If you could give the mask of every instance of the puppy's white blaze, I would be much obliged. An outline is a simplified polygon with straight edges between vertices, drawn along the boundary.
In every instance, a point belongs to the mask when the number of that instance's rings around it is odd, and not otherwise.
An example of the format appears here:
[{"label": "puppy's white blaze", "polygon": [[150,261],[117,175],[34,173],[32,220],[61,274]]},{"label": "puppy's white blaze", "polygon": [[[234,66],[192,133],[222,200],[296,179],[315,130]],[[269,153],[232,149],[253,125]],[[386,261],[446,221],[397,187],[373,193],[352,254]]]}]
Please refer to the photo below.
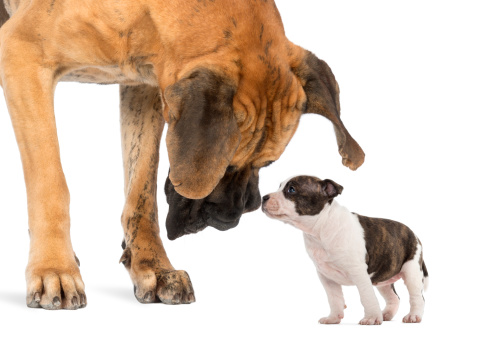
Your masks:
[{"label": "puppy's white blaze", "polygon": [[292,222],[298,215],[296,211],[295,204],[291,201],[286,199],[283,192],[279,191],[275,193],[276,197],[275,197],[279,204],[280,208],[278,212],[280,214],[285,216],[281,218],[285,222],[292,223]]},{"label": "puppy's white blaze", "polygon": [[292,179],[298,176],[291,176],[291,177],[282,182],[279,187],[279,191],[282,191],[288,182]]},{"label": "puppy's white blaze", "polygon": [[[298,216],[295,209],[295,204],[291,201],[286,199],[282,190],[280,188],[278,191],[268,194],[269,198],[267,202],[263,204],[264,211],[270,218],[277,219],[285,223],[293,224],[294,219]],[[280,186],[284,187],[289,180],[287,180]]]}]

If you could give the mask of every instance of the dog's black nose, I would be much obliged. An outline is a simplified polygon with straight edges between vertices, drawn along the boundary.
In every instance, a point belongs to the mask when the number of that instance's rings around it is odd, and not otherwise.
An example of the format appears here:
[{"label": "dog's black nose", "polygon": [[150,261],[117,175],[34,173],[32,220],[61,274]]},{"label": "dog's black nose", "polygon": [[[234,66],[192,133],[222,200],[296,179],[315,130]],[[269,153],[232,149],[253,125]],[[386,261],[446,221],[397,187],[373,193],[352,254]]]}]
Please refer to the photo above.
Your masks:
[{"label": "dog's black nose", "polygon": [[265,202],[270,199],[270,195],[266,195],[262,198],[263,200],[263,202]]}]

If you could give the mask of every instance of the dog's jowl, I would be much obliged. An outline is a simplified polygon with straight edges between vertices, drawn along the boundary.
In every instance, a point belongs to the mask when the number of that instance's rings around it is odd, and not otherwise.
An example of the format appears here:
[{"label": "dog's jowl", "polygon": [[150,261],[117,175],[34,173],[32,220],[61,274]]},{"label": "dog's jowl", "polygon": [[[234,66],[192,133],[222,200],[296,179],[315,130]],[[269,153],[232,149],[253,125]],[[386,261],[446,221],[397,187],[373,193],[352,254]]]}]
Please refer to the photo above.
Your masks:
[{"label": "dog's jowl", "polygon": [[[326,291],[331,311],[329,315],[318,321],[324,324],[338,324],[344,316],[345,305],[341,285],[355,285],[359,291],[365,314],[359,324],[370,325],[380,324],[384,321],[389,321],[396,315],[399,305],[399,299],[393,284],[402,278],[409,292],[411,310],[402,320],[407,323],[421,323],[424,311],[424,299],[422,295],[428,283],[428,273],[424,263],[421,242],[408,227],[398,222],[386,219],[366,217],[350,212],[333,199],[342,193],[343,187],[331,180],[324,180],[309,176],[297,176],[283,182],[277,192],[264,196],[262,208],[267,216],[290,224],[303,231],[304,239],[307,252],[315,264],[320,279]],[[387,304],[382,312],[372,286],[376,286]]]},{"label": "dog's jowl", "polygon": [[73,1],[67,0],[4,0],[0,5],[0,83],[3,88],[21,155],[27,191],[30,237],[30,253],[27,271],[27,306],[51,309],[76,309],[86,306],[84,287],[70,238],[69,193],[61,164],[54,114],[53,97],[55,86],[60,80],[120,85],[121,134],[126,199],[122,215],[124,250],[121,260],[132,278],[135,296],[141,303],[161,302],[172,304],[195,302],[195,297],[188,274],[171,266],[161,241],[157,209],[156,188],[159,151],[164,125],[168,125],[166,144],[171,167],[165,187],[169,210],[166,225],[170,239],[197,232],[209,226],[224,230],[235,227],[243,214],[257,209],[261,201],[258,189],[259,169],[278,159],[295,132],[303,113],[318,113],[333,123],[339,153],[344,165],[355,171],[364,161],[364,153],[340,120],[339,86],[328,65],[313,54],[292,43],[286,38],[280,15],[273,1],[125,0],[121,1],[101,0]]}]

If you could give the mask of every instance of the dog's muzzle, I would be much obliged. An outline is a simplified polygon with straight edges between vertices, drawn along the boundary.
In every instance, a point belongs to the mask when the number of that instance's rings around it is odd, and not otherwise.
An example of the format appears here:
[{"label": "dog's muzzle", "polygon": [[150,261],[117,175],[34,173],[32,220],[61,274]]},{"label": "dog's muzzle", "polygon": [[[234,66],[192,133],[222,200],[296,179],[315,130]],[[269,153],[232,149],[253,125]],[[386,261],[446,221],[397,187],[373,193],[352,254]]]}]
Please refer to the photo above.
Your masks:
[{"label": "dog's muzzle", "polygon": [[176,192],[168,176],[165,186],[165,190],[167,201],[169,205],[169,210],[166,221],[166,226],[169,240],[174,240],[186,234],[196,233],[203,230],[208,226],[212,226],[220,231],[224,231],[237,226],[243,213],[251,212],[259,208],[261,203],[261,199],[258,187],[258,170],[250,167],[238,171],[228,170],[211,194],[205,198],[196,200],[183,197]]}]

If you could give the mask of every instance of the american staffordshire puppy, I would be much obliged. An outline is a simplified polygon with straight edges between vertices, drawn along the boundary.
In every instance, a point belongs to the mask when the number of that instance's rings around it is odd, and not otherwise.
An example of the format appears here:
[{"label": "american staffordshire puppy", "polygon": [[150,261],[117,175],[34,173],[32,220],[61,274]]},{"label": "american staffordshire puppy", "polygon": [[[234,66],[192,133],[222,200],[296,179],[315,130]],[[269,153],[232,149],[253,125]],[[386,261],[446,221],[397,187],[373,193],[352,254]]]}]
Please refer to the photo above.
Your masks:
[{"label": "american staffordshire puppy", "polygon": [[[296,176],[283,182],[278,191],[263,197],[262,211],[269,217],[288,223],[303,231],[306,250],[316,267],[320,279],[326,291],[331,311],[329,316],[319,319],[320,324],[339,324],[343,318],[345,305],[341,286],[356,285],[360,295],[365,314],[359,324],[364,325],[379,325],[384,321],[390,321],[397,312],[400,301],[393,284],[402,278],[410,294],[410,312],[402,320],[406,323],[421,323],[424,311],[424,299],[422,293],[428,285],[428,273],[423,259],[422,244],[416,235],[404,224],[387,219],[371,218],[354,213],[337,203],[334,198],[342,193],[343,187],[331,180],[324,180],[309,176]],[[386,306],[382,312],[372,286],[376,287],[385,300]]]}]

